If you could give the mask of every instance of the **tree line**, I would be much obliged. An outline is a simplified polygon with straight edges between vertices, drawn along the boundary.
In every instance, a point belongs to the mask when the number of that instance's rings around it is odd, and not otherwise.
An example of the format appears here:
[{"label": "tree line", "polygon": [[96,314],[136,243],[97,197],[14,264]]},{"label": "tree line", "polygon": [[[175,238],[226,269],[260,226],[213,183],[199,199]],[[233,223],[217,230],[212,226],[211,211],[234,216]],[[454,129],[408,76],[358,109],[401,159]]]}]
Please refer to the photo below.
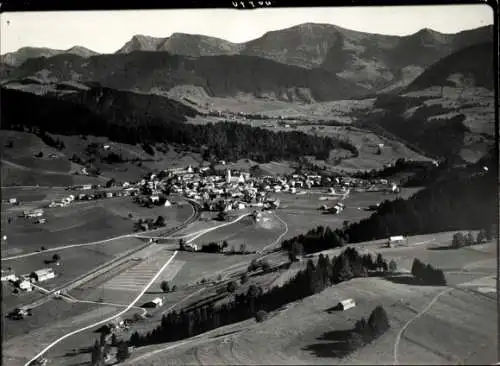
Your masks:
[{"label": "tree line", "polygon": [[339,148],[351,151],[354,155],[358,154],[357,148],[349,142],[344,140],[310,135],[299,131],[275,132],[267,129],[230,122],[210,123],[201,125],[187,124],[185,116],[189,112],[176,105],[171,106],[172,113],[166,113],[162,116],[136,112],[129,104],[120,102],[120,91],[107,91],[108,101],[114,108],[103,108],[104,102],[96,102],[93,98],[89,101],[82,97],[73,101],[61,100],[52,97],[40,96],[2,88],[2,129],[29,130],[35,128],[55,134],[70,135],[88,135],[105,136],[114,141],[131,144],[141,144],[149,153],[154,152],[146,146],[151,143],[164,142],[181,144],[185,146],[203,147],[203,156],[233,161],[243,158],[252,159],[260,163],[268,162],[272,160],[295,160],[304,155],[313,155],[320,159],[326,159],[332,149]]},{"label": "tree line", "polygon": [[259,318],[263,319],[263,312],[267,313],[275,310],[289,303],[320,292],[328,287],[353,278],[366,276],[373,271],[381,273],[389,267],[386,261],[380,254],[374,260],[370,254],[361,255],[353,248],[347,248],[338,256],[331,257],[320,255],[316,265],[310,258],[307,263],[307,267],[282,286],[273,288],[266,292],[259,287],[251,285],[246,292],[234,294],[234,301],[215,306],[213,302],[185,311],[176,312],[175,310],[162,317],[161,324],[151,331],[145,334],[133,333],[129,341],[130,345],[137,346],[181,340],[219,327],[248,319],[260,314]]},{"label": "tree line", "polygon": [[289,257],[293,261],[299,256],[305,253],[308,254],[317,252],[333,248],[341,247],[348,243],[349,243],[349,237],[346,231],[338,228],[338,229],[333,230],[329,227],[319,226],[310,230],[306,234],[302,234],[282,242],[281,248],[289,253]]}]

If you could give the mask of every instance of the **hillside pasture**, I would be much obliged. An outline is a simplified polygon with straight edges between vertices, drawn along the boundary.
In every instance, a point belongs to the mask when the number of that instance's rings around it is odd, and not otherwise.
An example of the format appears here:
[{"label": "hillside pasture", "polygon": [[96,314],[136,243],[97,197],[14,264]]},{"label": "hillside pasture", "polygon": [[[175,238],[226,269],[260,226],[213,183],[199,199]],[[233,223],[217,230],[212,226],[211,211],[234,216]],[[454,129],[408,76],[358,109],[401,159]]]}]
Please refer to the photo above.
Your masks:
[{"label": "hillside pasture", "polygon": [[[352,280],[327,289],[321,293],[289,305],[285,308],[272,314],[264,324],[255,323],[253,319],[199,336],[172,350],[167,349],[168,345],[158,345],[138,348],[131,361],[136,357],[151,365],[172,364],[291,364],[367,364],[393,364],[393,353],[396,336],[403,325],[413,319],[399,345],[398,359],[401,364],[440,363],[457,362],[490,363],[494,361],[495,321],[490,321],[497,316],[495,300],[475,297],[463,290],[453,290],[439,298],[432,308],[420,318],[416,318],[417,313],[441,292],[442,288],[426,286],[409,286],[387,282],[377,277]],[[386,309],[391,326],[390,330],[371,344],[359,349],[345,358],[341,358],[341,344],[345,341],[346,333],[353,329],[355,322],[362,317],[367,317],[376,305],[382,305]],[[344,312],[331,311],[337,302],[346,298],[355,298],[357,307]],[[449,337],[450,326],[455,330],[453,337]],[[475,309],[470,313],[470,303],[475,303]],[[450,358],[451,353],[457,357]]]},{"label": "hillside pasture", "polygon": [[151,208],[144,207],[136,203],[130,198],[119,199],[106,200],[105,209],[115,216],[129,219],[129,214],[132,214],[132,220],[136,221],[141,218],[143,219],[152,218],[156,219],[159,216],[163,216],[167,227],[174,227],[186,221],[193,213],[193,209],[191,205],[184,201],[179,201],[175,204],[169,207],[159,206],[155,206]]},{"label": "hillside pasture", "polygon": [[[41,172],[35,172],[31,170],[9,165],[8,163],[2,162],[1,170],[2,182],[2,186],[33,186],[37,185],[44,186],[67,186],[72,185],[74,181],[72,175],[58,174],[48,174]],[[86,182],[91,183],[89,178]]]},{"label": "hillside pasture", "polygon": [[[241,330],[235,334],[221,329],[199,337],[200,342],[196,341],[189,347],[181,347],[177,350],[161,352],[151,357],[147,357],[142,361],[152,365],[160,365],[168,359],[168,364],[179,364],[183,362],[190,364],[270,364],[307,363],[336,364],[340,359],[317,355],[314,351],[328,348],[333,352],[334,344],[326,339],[321,342],[324,346],[317,346],[318,340],[333,331],[350,330],[354,325],[355,321],[363,316],[367,316],[375,306],[374,301],[378,304],[383,304],[386,309],[402,297],[418,301],[434,293],[436,289],[425,288],[411,291],[405,289],[400,285],[396,285],[389,289],[383,284],[374,284],[378,279],[363,279],[364,283],[355,280],[327,289],[321,293],[289,305],[287,309],[270,314],[270,318],[263,324],[256,323],[253,319],[240,323],[231,328]],[[355,298],[357,306],[345,313],[328,311],[340,300],[350,297]],[[137,350],[137,356],[163,348],[167,345],[159,345]],[[227,335],[218,339],[214,337],[214,333]]]},{"label": "hillside pasture", "polygon": [[217,276],[215,274],[224,272],[224,270],[238,266],[242,266],[247,267],[254,255],[228,255],[207,253],[191,252],[178,252],[175,260],[181,261],[185,262],[181,269],[176,275],[172,283],[178,286],[193,285],[204,278],[207,279],[215,280]]},{"label": "hillside pasture", "polygon": [[9,246],[21,249],[25,252],[33,251],[43,246],[48,248],[73,244],[77,244],[107,239],[115,236],[127,234],[133,232],[133,223],[129,220],[109,214],[107,210],[99,206],[87,206],[78,204],[65,208],[60,208],[46,209],[44,215],[47,219],[46,224],[36,224],[34,219],[17,217],[11,224],[8,229],[8,234]]},{"label": "hillside pasture", "polygon": [[[193,244],[197,244],[199,246],[212,242],[219,242],[224,240],[228,241],[235,237],[239,235],[246,229],[253,226],[255,222],[254,222],[253,218],[245,217],[237,222],[228,224],[228,225],[210,231],[200,236],[192,241]],[[219,223],[223,225],[223,222]]]},{"label": "hillside pasture", "polygon": [[[7,216],[14,218],[10,224],[6,223],[5,214],[2,218],[2,223],[6,229],[5,232],[8,236],[8,245],[11,251],[15,249],[16,254],[36,250],[43,246],[47,248],[66,245],[83,243],[108,239],[116,236],[134,233],[134,222],[141,218],[156,218],[161,215],[165,218],[166,222],[165,230],[177,226],[189,218],[193,212],[192,207],[186,203],[165,207],[157,207],[150,209],[137,205],[129,198],[114,198],[94,201],[73,202],[70,206],[63,208],[44,208],[44,216],[48,221],[44,224],[36,224],[34,219],[18,217],[23,211],[19,209],[11,213],[14,207],[8,207]],[[31,208],[41,207],[33,203]],[[132,212],[132,218],[127,217]],[[23,196],[18,196],[20,200]]]}]

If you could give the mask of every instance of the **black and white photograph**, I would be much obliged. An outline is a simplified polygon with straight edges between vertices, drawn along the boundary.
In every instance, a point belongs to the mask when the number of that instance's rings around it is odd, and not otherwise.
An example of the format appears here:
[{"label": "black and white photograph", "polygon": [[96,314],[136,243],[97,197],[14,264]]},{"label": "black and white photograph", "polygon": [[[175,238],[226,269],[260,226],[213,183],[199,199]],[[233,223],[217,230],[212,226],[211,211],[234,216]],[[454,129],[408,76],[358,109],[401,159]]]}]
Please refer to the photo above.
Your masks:
[{"label": "black and white photograph", "polygon": [[498,145],[498,49],[496,9],[488,3],[309,7],[279,7],[276,1],[229,1],[222,8],[33,10],[11,11],[0,5],[1,309],[2,366],[205,365],[491,365],[499,362],[498,243],[499,210]]}]

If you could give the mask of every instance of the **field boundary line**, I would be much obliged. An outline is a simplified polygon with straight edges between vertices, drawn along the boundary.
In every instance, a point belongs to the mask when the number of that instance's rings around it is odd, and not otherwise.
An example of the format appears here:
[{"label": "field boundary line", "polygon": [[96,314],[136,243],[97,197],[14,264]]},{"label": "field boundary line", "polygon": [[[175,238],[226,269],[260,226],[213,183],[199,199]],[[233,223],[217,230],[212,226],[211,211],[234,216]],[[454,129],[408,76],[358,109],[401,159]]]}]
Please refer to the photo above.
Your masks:
[{"label": "field boundary line", "polygon": [[185,242],[189,243],[198,238],[210,232],[221,228],[235,223],[250,215],[249,213],[240,216],[236,219],[230,222],[218,225],[214,227],[202,230],[202,231],[197,233],[192,237]]},{"label": "field boundary line", "polygon": [[47,346],[33,358],[24,365],[26,366],[30,366],[31,363],[36,360],[57,344],[67,338],[71,336],[105,323],[106,323],[124,314],[132,308],[137,303],[147,290],[156,280],[161,274],[168,266],[178,253],[176,250],[171,257],[167,261],[153,277],[145,286],[138,295],[125,309],[114,315],[98,322],[89,325],[66,334],[58,339]]},{"label": "field boundary line", "polygon": [[393,359],[394,357],[393,365],[398,365],[398,350],[400,341],[404,332],[409,326],[413,322],[419,318],[427,312],[441,296],[451,291],[455,288],[447,288],[435,295],[433,299],[416,315],[408,321],[405,324],[398,333],[394,344]]},{"label": "field boundary line", "polygon": [[267,245],[259,251],[258,250],[257,254],[260,254],[265,251],[269,247],[271,247],[275,245],[281,241],[284,236],[288,233],[289,229],[288,224],[277,214],[273,212],[273,215],[278,218],[284,226],[285,227],[285,231],[281,234],[280,235],[276,240],[271,243]]}]

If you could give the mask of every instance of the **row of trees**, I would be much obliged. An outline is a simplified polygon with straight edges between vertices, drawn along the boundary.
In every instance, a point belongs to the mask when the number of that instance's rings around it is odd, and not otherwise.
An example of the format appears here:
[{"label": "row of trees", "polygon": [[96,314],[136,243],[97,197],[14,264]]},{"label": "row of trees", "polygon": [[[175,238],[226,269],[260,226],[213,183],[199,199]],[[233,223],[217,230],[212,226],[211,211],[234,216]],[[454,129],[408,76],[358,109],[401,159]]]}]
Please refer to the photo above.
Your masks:
[{"label": "row of trees", "polygon": [[341,247],[349,242],[349,236],[345,230],[339,229],[332,230],[330,227],[319,226],[310,230],[306,234],[302,234],[287,240],[283,241],[281,245],[282,249],[288,252],[291,260],[294,261],[296,258],[304,253],[313,253],[333,248]]},{"label": "row of trees", "polygon": [[156,220],[152,218],[144,219],[140,219],[136,222],[134,224],[134,231],[143,231],[152,230],[166,226],[166,222],[164,217],[162,215],[158,216]]},{"label": "row of trees", "polygon": [[441,269],[437,269],[433,268],[430,264],[425,265],[423,262],[416,258],[413,263],[411,271],[412,275],[416,278],[419,283],[427,285],[444,286],[448,283],[447,282],[444,273]]},{"label": "row of trees", "polygon": [[494,224],[485,229],[481,229],[478,233],[475,239],[471,231],[466,234],[466,235],[460,232],[453,235],[452,244],[450,245],[454,248],[459,248],[472,245],[477,244],[483,243],[485,241],[489,241],[494,239],[494,235],[495,229]]},{"label": "row of trees", "polygon": [[262,288],[251,285],[246,293],[234,294],[234,301],[216,307],[213,302],[186,311],[182,310],[178,313],[174,311],[164,315],[160,325],[152,331],[142,335],[137,332],[133,333],[130,339],[130,344],[136,346],[180,340],[226,325],[245,320],[255,316],[258,311],[273,311],[289,303],[320,292],[327,287],[356,277],[367,276],[369,271],[386,271],[389,265],[379,253],[375,261],[370,254],[361,255],[353,248],[347,248],[339,256],[331,257],[320,255],[316,265],[312,260],[308,260],[306,269],[301,271],[282,287],[273,288],[264,293]]},{"label": "row of trees", "polygon": [[398,173],[405,172],[410,172],[417,176],[426,175],[433,171],[439,169],[443,170],[443,166],[436,167],[429,162],[407,160],[403,158],[399,158],[393,165],[379,169],[375,169],[354,174],[353,176],[358,178],[365,179],[381,179],[388,178]]},{"label": "row of trees", "polygon": [[40,132],[36,135],[46,144],[51,147],[61,150],[65,148],[65,144],[64,143],[61,139],[55,138],[54,138],[48,134],[44,131],[38,131]]}]

